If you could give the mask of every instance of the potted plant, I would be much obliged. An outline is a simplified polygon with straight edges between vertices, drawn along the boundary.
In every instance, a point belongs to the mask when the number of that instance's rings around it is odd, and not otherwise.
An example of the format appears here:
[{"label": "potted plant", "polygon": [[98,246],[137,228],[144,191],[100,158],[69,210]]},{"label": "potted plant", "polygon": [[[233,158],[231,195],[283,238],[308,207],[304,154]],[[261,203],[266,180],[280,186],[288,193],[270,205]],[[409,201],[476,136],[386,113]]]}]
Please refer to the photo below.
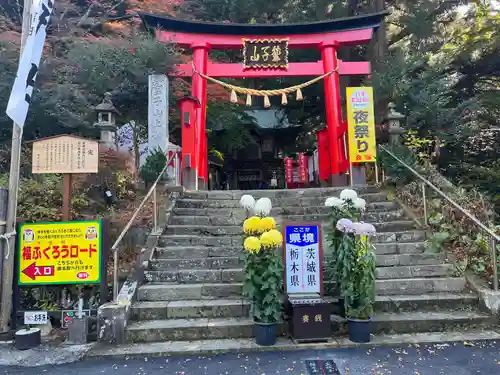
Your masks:
[{"label": "potted plant", "polygon": [[339,248],[339,257],[343,265],[343,269],[340,275],[340,286],[341,292],[345,299],[346,316],[348,321],[348,327],[349,339],[354,342],[361,343],[365,343],[370,341],[371,329],[371,320],[373,312],[375,297],[376,263],[374,248],[368,238],[376,233],[373,225],[365,223],[354,223],[348,219],[342,219],[337,222],[337,227],[339,231],[343,232],[342,242]]},{"label": "potted plant", "polygon": [[340,219],[345,218],[352,220],[358,220],[366,207],[366,203],[364,199],[360,198],[354,190],[350,189],[344,189],[340,194],[340,198],[334,197],[327,198],[325,202],[325,207],[330,207],[329,218],[329,224],[326,231],[327,247],[329,258],[325,275],[331,284],[330,295],[338,299],[338,311],[340,316],[345,317],[345,302],[344,298],[339,291],[339,276],[343,270],[343,265],[339,258],[339,248],[341,244],[344,233],[337,229],[336,224]]},{"label": "potted plant", "polygon": [[254,321],[255,336],[257,345],[270,346],[276,343],[278,327],[283,315],[283,274],[281,254],[280,250],[283,240],[282,235],[276,228],[276,221],[271,217],[266,216],[271,212],[271,202],[267,197],[257,200],[253,209],[256,215],[244,220],[243,229],[246,236],[244,243],[244,275],[243,292],[250,302],[252,316]]}]

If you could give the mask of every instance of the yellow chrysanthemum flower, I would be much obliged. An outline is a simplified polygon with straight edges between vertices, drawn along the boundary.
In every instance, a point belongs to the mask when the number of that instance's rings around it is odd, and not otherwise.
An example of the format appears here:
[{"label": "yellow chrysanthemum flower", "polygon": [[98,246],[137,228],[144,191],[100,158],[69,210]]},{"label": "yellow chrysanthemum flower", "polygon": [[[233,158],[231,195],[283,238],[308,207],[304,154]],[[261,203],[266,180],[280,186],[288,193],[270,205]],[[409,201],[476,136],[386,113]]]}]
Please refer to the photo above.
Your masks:
[{"label": "yellow chrysanthemum flower", "polygon": [[261,233],[261,218],[256,216],[254,216],[249,218],[244,221],[243,226],[244,233],[248,234],[252,234]]},{"label": "yellow chrysanthemum flower", "polygon": [[257,253],[260,251],[261,247],[261,243],[259,239],[259,238],[251,236],[247,238],[246,238],[244,242],[244,249],[251,253]]},{"label": "yellow chrysanthemum flower", "polygon": [[260,238],[260,241],[263,247],[268,248],[275,248],[281,246],[283,242],[283,238],[281,233],[277,230],[273,229],[269,231],[262,234]]},{"label": "yellow chrysanthemum flower", "polygon": [[260,227],[262,231],[263,232],[271,230],[276,228],[277,225],[275,220],[271,217],[265,217],[261,219],[260,223]]}]

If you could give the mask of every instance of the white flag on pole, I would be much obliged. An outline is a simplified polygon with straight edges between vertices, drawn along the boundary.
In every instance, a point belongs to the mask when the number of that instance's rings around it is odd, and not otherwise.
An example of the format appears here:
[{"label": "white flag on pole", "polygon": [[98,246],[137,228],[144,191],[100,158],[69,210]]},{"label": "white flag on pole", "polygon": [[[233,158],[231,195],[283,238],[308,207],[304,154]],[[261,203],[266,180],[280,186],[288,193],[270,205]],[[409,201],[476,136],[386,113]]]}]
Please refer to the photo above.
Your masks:
[{"label": "white flag on pole", "polygon": [[34,0],[32,4],[31,13],[31,22],[29,32],[20,61],[16,77],[7,106],[6,114],[23,129],[32,96],[46,37],[46,29],[54,7],[54,0]]}]

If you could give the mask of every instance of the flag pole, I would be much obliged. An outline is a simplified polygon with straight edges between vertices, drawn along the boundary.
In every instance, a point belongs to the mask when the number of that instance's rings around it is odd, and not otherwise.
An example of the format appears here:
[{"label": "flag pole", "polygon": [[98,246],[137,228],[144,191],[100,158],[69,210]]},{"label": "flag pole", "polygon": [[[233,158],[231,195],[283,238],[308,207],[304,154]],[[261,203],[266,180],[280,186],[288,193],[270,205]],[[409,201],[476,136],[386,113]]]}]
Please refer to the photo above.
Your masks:
[{"label": "flag pole", "polygon": [[[22,127],[13,122],[9,186],[8,205],[6,225],[6,239],[0,241],[0,248],[4,250],[0,255],[4,257],[2,273],[2,286],[0,312],[0,334],[9,332],[9,323],[11,316],[13,287],[14,265],[14,260],[16,255],[15,242],[15,235],[17,211],[17,204],[19,184],[21,144],[22,140]],[[20,57],[21,58],[26,41],[29,34],[31,19],[32,0],[24,0],[23,11]]]}]

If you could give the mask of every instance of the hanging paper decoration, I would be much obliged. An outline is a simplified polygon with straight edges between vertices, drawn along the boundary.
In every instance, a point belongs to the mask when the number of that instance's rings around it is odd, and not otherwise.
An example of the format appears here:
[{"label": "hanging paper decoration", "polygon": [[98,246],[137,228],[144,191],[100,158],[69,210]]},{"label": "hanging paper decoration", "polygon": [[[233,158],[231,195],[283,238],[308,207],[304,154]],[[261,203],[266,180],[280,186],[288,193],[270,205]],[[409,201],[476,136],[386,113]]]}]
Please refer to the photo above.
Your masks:
[{"label": "hanging paper decoration", "polygon": [[268,90],[264,90],[250,89],[232,85],[206,75],[196,70],[193,62],[193,71],[203,78],[212,82],[220,85],[231,91],[230,99],[233,104],[238,102],[237,94],[247,95],[246,104],[247,106],[251,106],[252,101],[251,96],[264,96],[264,106],[267,108],[271,106],[269,98],[271,96],[276,96],[280,95],[282,98],[282,104],[287,105],[287,94],[292,94],[295,92],[297,101],[303,100],[303,96],[302,89],[309,86],[338,71],[338,68],[301,84],[282,89]]},{"label": "hanging paper decoration", "polygon": [[284,92],[282,95],[282,105],[286,105],[288,104],[287,100],[287,96]]},{"label": "hanging paper decoration", "polygon": [[296,91],[296,100],[299,101],[303,100],[303,96],[302,92],[300,88],[299,87]]},{"label": "hanging paper decoration", "polygon": [[238,101],[237,95],[235,91],[233,89],[231,92],[230,101],[233,103],[237,103]]}]

